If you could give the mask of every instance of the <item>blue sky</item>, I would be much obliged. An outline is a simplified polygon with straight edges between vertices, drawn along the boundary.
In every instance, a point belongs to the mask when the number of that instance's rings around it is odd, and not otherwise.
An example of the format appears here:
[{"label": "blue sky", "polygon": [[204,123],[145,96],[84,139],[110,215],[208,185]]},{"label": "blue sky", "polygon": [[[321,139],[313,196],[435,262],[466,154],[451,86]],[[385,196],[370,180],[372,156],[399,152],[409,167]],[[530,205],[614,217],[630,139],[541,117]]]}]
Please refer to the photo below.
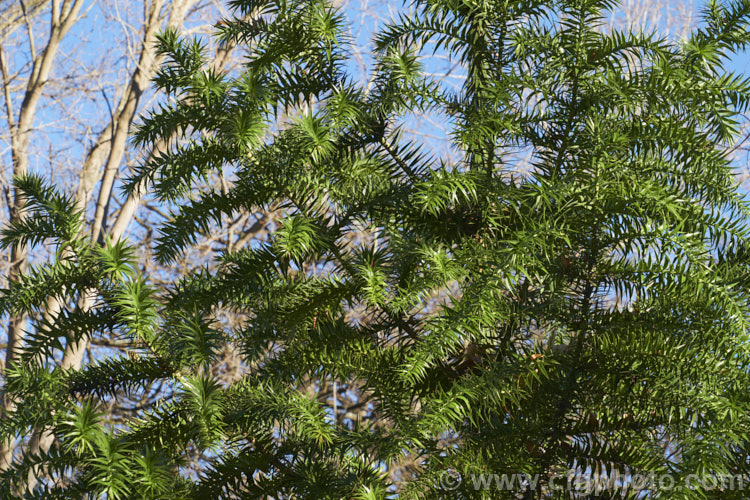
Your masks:
[{"label": "blue sky", "polygon": [[[128,23],[113,22],[113,12],[106,9],[115,3],[99,0],[90,0],[91,7],[86,18],[77,24],[65,39],[62,54],[58,59],[54,79],[69,79],[71,86],[79,85],[79,77],[92,67],[101,67],[105,75],[99,88],[91,88],[87,93],[79,92],[77,97],[66,102],[67,110],[63,114],[55,102],[48,102],[40,108],[37,124],[41,133],[35,134],[34,154],[31,164],[41,171],[51,173],[64,188],[73,192],[76,176],[67,174],[76,172],[90,144],[86,139],[96,137],[109,113],[108,104],[114,106],[117,100],[116,87],[126,78],[135,61],[124,50],[125,40],[137,38],[142,12],[141,2],[118,2],[133,11],[121,13]],[[372,59],[367,56],[373,32],[395,13],[404,9],[400,0],[350,0],[342,2],[350,23],[355,43],[364,58],[352,58],[352,71],[365,78]],[[445,121],[439,117],[428,116],[407,123],[412,130],[427,134],[427,138],[444,158],[454,153],[445,144]],[[674,11],[673,5],[689,0],[670,0],[659,3],[660,13],[652,16],[657,26],[669,20],[668,14]],[[729,69],[750,74],[750,58],[747,53],[736,54]],[[447,60],[434,59],[427,69],[436,72],[447,71]],[[203,11],[189,26],[194,27],[198,21],[218,19],[217,12]],[[632,9],[654,6],[646,0],[627,0]],[[50,170],[50,158],[65,158],[62,171],[59,164]],[[450,84],[461,85],[460,71],[449,78]],[[21,50],[10,55],[19,62],[26,56]],[[9,166],[10,160],[7,150],[2,160]],[[696,0],[693,11],[703,2]],[[210,38],[203,33],[203,39],[210,42]]]}]

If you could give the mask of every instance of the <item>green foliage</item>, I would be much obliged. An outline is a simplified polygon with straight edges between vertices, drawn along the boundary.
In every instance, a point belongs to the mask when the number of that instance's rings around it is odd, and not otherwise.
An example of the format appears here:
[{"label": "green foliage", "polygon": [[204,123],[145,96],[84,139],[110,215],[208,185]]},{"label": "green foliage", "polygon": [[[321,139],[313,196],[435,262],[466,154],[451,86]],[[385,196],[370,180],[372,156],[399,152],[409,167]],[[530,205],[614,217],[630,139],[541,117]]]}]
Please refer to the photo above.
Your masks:
[{"label": "green foliage", "polygon": [[[204,44],[167,31],[159,37],[159,52],[167,58],[154,83],[171,98],[141,121],[133,139],[138,146],[166,142],[164,152],[137,168],[125,190],[147,187],[172,212],[160,229],[155,256],[166,264],[190,249],[199,236],[239,211],[276,210],[280,217],[268,240],[216,256],[215,265],[190,271],[163,290],[139,273],[134,251],[123,242],[94,244],[76,238],[82,223],[72,201],[36,176],[15,179],[26,198],[28,216],[3,231],[2,245],[52,243],[53,260],[32,268],[0,295],[0,312],[30,315],[27,349],[5,372],[4,396],[17,404],[0,423],[0,437],[29,437],[34,429],[48,429],[56,439],[50,450],[18,456],[0,478],[0,497],[22,492],[30,469],[47,475],[29,495],[65,498],[82,496],[114,498],[505,498],[568,498],[568,492],[551,489],[549,478],[561,474],[672,475],[674,489],[651,485],[647,495],[662,498],[742,498],[742,492],[684,486],[691,475],[750,475],[750,354],[748,350],[748,205],[737,192],[728,149],[750,100],[750,80],[723,69],[728,56],[750,43],[748,1],[707,4],[700,27],[679,44],[641,33],[602,30],[602,22],[616,4],[606,0],[535,2],[425,0],[375,34],[375,64],[369,85],[352,82],[345,69],[348,45],[345,18],[326,0],[231,1],[236,16],[217,27],[219,42],[246,46],[249,57],[238,75],[208,70]],[[442,114],[451,126],[451,142],[463,155],[456,164],[437,159],[399,126],[408,114],[427,110]],[[131,356],[100,359],[79,370],[61,370],[54,362],[67,345],[111,331],[133,342]],[[446,89],[423,72],[430,51],[446,51],[459,60],[467,77],[461,90]],[[537,486],[523,491],[474,488],[471,473],[541,475]],[[160,390],[158,405],[139,409],[123,421],[108,421],[105,403]],[[241,354],[245,370],[240,380],[223,380],[213,370],[226,348]],[[358,414],[319,396],[328,384],[356,394]],[[196,188],[212,173],[227,168],[235,177],[226,190]],[[465,478],[455,490],[440,491],[440,479],[452,469]],[[626,480],[610,497],[639,497]],[[519,175],[515,158],[522,152],[530,158],[527,175]],[[238,314],[241,327],[225,328],[221,314]]]}]

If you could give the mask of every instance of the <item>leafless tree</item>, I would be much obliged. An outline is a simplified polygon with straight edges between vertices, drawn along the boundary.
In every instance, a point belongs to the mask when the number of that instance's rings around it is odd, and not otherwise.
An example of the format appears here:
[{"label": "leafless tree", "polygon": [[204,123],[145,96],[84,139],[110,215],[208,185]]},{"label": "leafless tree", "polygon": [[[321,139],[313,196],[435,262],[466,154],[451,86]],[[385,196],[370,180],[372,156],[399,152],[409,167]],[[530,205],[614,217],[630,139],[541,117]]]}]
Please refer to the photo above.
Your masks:
[{"label": "leafless tree", "polygon": [[[129,147],[128,138],[134,120],[156,97],[150,90],[150,82],[159,63],[155,48],[155,34],[169,26],[188,34],[208,33],[213,23],[227,12],[218,0],[51,0],[3,0],[0,4],[0,76],[2,80],[5,121],[0,127],[0,151],[5,164],[0,171],[0,189],[3,195],[2,223],[23,217],[21,196],[12,188],[11,177],[35,171],[44,173],[75,195],[76,204],[86,215],[85,236],[97,241],[106,233],[115,240],[124,235],[143,202],[137,194],[122,200],[115,187],[118,180],[136,161],[155,151],[136,151]],[[16,280],[26,271],[29,262],[43,258],[45,249],[14,247],[3,260],[0,268],[3,281]],[[45,450],[51,445],[52,435],[39,428],[26,443],[7,442],[0,445],[0,469],[7,467],[20,446],[30,451]],[[26,324],[24,317],[11,317],[5,328],[5,355],[0,368],[11,362],[23,347]],[[79,368],[92,346],[86,340],[68,346],[60,364],[65,368]],[[223,66],[230,62],[230,48],[225,47],[216,52],[216,64]],[[54,316],[63,305],[50,302],[46,314]],[[12,402],[4,401],[0,412],[13,411]],[[115,342],[108,347],[125,348]],[[37,479],[32,477],[30,484],[31,489]],[[137,230],[129,233],[138,237]]]}]

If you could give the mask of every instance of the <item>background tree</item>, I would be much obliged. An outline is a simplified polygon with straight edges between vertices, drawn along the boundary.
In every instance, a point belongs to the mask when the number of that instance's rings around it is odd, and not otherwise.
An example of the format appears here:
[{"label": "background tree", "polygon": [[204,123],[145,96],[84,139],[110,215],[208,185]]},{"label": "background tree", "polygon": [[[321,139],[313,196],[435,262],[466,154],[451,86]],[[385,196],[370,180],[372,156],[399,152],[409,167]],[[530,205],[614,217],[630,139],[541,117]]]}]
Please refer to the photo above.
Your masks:
[{"label": "background tree", "polygon": [[[32,447],[4,474],[6,494],[35,488],[27,473],[45,472],[36,494],[65,496],[84,491],[118,497],[135,488],[138,496],[327,496],[335,498],[386,494],[381,468],[399,471],[401,493],[435,495],[435,477],[449,465],[464,471],[554,473],[559,470],[641,472],[744,471],[746,361],[742,348],[746,303],[742,291],[745,206],[738,199],[725,147],[733,132],[733,112],[746,106],[746,83],[721,76],[720,53],[745,43],[746,5],[708,10],[708,26],[680,45],[617,32],[603,35],[598,25],[609,4],[477,6],[432,2],[379,34],[376,72],[366,86],[355,84],[344,71],[343,20],[324,3],[235,3],[239,18],[222,26],[224,44],[246,44],[251,58],[240,74],[217,72],[198,46],[165,34],[160,49],[170,60],[155,82],[175,99],[143,122],[136,141],[157,151],[134,173],[130,194],[151,183],[160,205],[176,206],[155,249],[164,264],[193,254],[199,236],[241,213],[274,212],[283,217],[262,245],[237,235],[214,264],[194,271],[157,296],[138,275],[132,253],[123,244],[78,237],[83,226],[76,198],[63,196],[36,177],[21,177],[17,184],[33,218],[13,220],[5,235],[6,246],[54,241],[57,260],[31,270],[4,295],[4,308],[34,321],[25,351],[9,369],[5,396],[13,403],[4,428],[7,436],[27,436],[42,428],[58,441],[48,452]],[[447,115],[459,153],[454,161],[433,161],[398,128],[413,113],[428,110]],[[68,347],[112,334],[126,340],[132,353],[65,372],[54,366]],[[455,93],[423,74],[414,47],[428,49],[431,40],[458,57],[467,82]],[[123,398],[123,391],[138,398],[153,393],[161,404],[137,409],[138,419],[117,420],[109,435],[94,402]],[[236,346],[250,370],[241,380],[221,379],[211,370],[226,345]],[[520,178],[511,159],[523,152],[534,168]],[[199,482],[188,479],[187,462],[200,470]],[[616,291],[624,305],[611,306]],[[62,305],[50,316],[50,301]],[[330,401],[319,397],[330,386]]]},{"label": "background tree", "polygon": [[[81,227],[81,233],[96,241],[106,231],[115,239],[124,233],[142,199],[137,192],[127,198],[119,198],[114,187],[120,176],[139,158],[158,150],[158,144],[141,154],[129,147],[127,141],[132,120],[153,96],[148,88],[158,64],[153,35],[168,26],[184,27],[200,32],[207,28],[199,16],[219,17],[221,3],[208,1],[149,1],[138,4],[132,2],[28,1],[6,2],[0,8],[0,65],[6,121],[0,129],[0,136],[7,147],[3,152],[9,167],[2,170],[0,183],[4,193],[3,216],[13,224],[25,217],[20,208],[24,202],[20,194],[13,191],[7,179],[32,171],[48,173],[58,184],[75,193],[76,208],[87,214],[87,224]],[[98,338],[93,346],[86,341],[78,345],[67,345],[65,355],[55,361],[65,367],[79,367],[88,358],[97,357],[96,351],[118,349],[127,345],[109,337]],[[38,261],[48,253],[38,245],[30,257],[24,244],[12,248],[3,264],[3,279],[16,280],[26,271],[29,260]],[[12,316],[7,326],[4,365],[10,363],[25,346],[26,316]],[[8,441],[0,451],[0,466],[6,467],[14,451],[47,449],[51,438],[37,433],[25,442]],[[231,46],[217,52],[215,65],[226,65]],[[54,318],[62,305],[52,301],[46,305],[46,314]],[[130,234],[138,239],[149,236],[137,231]],[[4,412],[12,408],[12,401],[3,402]]]}]

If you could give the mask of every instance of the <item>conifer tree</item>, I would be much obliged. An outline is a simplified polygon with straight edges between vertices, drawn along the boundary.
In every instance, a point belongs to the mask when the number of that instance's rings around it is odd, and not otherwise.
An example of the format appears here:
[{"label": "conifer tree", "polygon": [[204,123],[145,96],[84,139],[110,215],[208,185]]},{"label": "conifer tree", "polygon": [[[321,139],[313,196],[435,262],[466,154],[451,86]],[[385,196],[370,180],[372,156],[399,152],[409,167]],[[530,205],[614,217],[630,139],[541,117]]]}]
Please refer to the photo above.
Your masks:
[{"label": "conifer tree", "polygon": [[[27,349],[6,371],[3,396],[15,400],[15,410],[0,423],[1,435],[27,437],[40,428],[56,437],[50,450],[31,450],[0,475],[0,497],[56,498],[571,498],[562,475],[620,477],[596,498],[745,498],[744,492],[694,478],[749,475],[750,355],[748,348],[748,205],[739,193],[728,155],[750,95],[750,81],[725,70],[728,56],[748,46],[750,1],[710,2],[702,12],[702,24],[679,43],[639,32],[603,31],[602,22],[616,4],[608,0],[537,2],[417,0],[412,10],[376,33],[372,80],[358,83],[347,76],[346,18],[325,0],[232,0],[233,17],[217,26],[219,41],[245,46],[249,58],[239,75],[211,71],[201,43],[167,31],[160,36],[159,52],[168,58],[154,84],[171,98],[141,121],[133,140],[140,146],[164,141],[170,147],[138,168],[125,189],[147,187],[171,215],[161,226],[155,257],[167,264],[237,210],[277,209],[279,221],[269,240],[215,256],[217,266],[192,269],[164,290],[151,286],[126,242],[94,243],[77,238],[81,219],[70,199],[34,175],[16,179],[29,215],[3,231],[2,245],[53,244],[56,253],[2,292],[2,312],[30,315]],[[110,330],[137,344],[130,356],[99,360],[78,370],[61,370],[55,363],[66,344]],[[424,144],[402,132],[405,116],[424,111],[442,113],[453,126],[451,140],[463,158],[455,164],[433,156]],[[458,56],[467,76],[460,90],[448,90],[422,69],[431,48]],[[124,391],[131,395],[162,390],[161,402],[119,422],[108,418],[105,405]],[[219,381],[209,370],[227,345],[241,352],[247,369],[241,380]],[[482,474],[525,474],[537,480],[508,491],[475,481]],[[232,185],[200,192],[197,183],[218,168],[232,173]],[[520,151],[530,154],[533,168],[522,177],[511,158]],[[671,477],[637,492],[633,477]],[[353,394],[360,412],[338,406],[337,393]],[[239,330],[221,326],[226,313],[245,317]],[[330,383],[336,388],[330,404],[314,396]],[[31,471],[45,478],[32,490],[25,485]]]}]

